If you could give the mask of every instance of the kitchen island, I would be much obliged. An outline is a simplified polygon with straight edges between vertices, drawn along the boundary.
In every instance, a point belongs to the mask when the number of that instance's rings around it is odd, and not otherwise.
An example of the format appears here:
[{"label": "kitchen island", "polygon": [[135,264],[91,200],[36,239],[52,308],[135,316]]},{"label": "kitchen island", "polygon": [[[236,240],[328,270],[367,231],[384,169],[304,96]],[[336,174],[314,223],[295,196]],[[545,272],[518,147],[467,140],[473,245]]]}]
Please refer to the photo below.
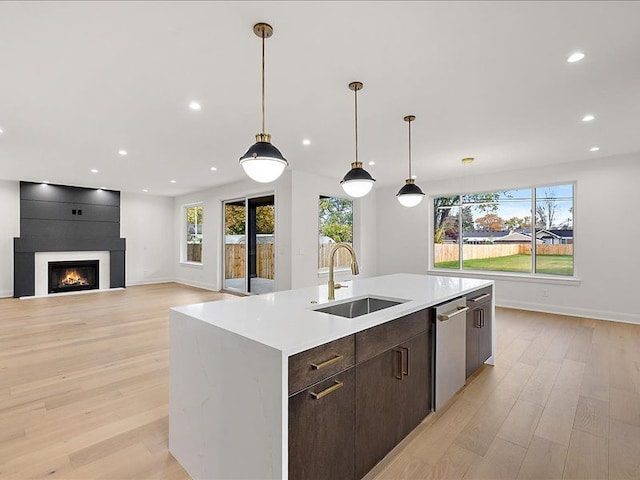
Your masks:
[{"label": "kitchen island", "polygon": [[[304,352],[326,345],[338,347],[339,342],[356,345],[355,338],[363,332],[372,332],[396,319],[404,319],[407,330],[416,325],[427,325],[428,308],[482,289],[492,289],[493,281],[424,275],[396,274],[345,282],[346,288],[337,289],[335,301],[327,301],[327,286],[321,286],[218,302],[205,303],[172,308],[170,314],[170,451],[194,479],[252,478],[271,479],[288,478],[289,452],[289,396],[313,383],[292,386],[289,369],[292,359],[304,357]],[[385,308],[352,319],[314,310],[364,297],[373,297],[385,303]],[[357,373],[355,346],[351,346],[351,365],[340,366],[335,362],[348,362],[349,354],[332,356],[320,365],[310,363],[315,374],[326,365],[328,373],[340,368]],[[398,354],[400,381],[409,373],[409,348],[404,346],[393,351]],[[345,384],[340,380],[332,380],[328,387],[310,395],[319,398]],[[317,377],[313,381],[319,384],[327,378]],[[396,335],[391,331],[383,335]]]}]

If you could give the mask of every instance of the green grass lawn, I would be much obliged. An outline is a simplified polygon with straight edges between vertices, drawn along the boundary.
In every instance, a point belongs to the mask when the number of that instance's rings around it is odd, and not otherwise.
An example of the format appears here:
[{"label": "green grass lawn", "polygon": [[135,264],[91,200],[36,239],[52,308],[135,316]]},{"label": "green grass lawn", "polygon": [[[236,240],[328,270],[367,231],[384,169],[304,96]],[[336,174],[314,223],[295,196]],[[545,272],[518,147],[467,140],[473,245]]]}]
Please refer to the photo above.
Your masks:
[{"label": "green grass lawn", "polygon": [[[486,270],[531,273],[531,255],[519,254],[514,255],[481,259],[463,260],[463,269]],[[556,275],[573,275],[573,257],[570,255],[536,255],[537,263],[536,273]],[[435,268],[447,268],[458,269],[458,261],[452,261],[450,262],[440,262],[435,264]]]}]

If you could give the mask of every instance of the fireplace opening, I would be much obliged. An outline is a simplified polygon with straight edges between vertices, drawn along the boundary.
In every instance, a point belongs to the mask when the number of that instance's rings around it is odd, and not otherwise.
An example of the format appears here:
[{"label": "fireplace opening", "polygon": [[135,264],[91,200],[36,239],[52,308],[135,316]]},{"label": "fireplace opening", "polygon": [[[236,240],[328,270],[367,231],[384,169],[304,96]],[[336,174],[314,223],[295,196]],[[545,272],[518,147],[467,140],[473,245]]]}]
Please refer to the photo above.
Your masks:
[{"label": "fireplace opening", "polygon": [[53,262],[48,262],[48,293],[54,293],[87,290],[99,288],[99,260],[89,260],[87,261],[75,261]]}]

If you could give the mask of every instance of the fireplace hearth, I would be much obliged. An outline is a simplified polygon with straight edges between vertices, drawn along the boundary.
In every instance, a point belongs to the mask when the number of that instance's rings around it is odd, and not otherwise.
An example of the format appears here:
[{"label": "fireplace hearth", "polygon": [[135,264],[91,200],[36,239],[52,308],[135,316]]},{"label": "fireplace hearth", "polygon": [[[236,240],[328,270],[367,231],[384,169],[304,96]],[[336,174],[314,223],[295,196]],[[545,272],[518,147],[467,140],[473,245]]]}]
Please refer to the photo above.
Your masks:
[{"label": "fireplace hearth", "polygon": [[48,262],[48,293],[55,293],[99,289],[99,260],[88,260],[86,261],[74,261],[52,262]]}]

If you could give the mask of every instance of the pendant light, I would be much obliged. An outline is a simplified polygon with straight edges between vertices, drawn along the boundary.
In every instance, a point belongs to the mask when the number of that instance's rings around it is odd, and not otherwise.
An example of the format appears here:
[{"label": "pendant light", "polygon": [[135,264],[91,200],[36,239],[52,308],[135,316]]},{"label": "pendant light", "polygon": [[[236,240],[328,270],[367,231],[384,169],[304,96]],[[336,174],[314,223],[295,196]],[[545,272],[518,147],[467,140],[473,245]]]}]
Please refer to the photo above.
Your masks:
[{"label": "pendant light", "polygon": [[409,177],[406,181],[405,185],[399,191],[396,196],[399,202],[406,207],[413,207],[419,204],[425,195],[420,188],[416,185],[411,173],[411,122],[415,120],[415,116],[409,115],[404,117],[404,121],[408,122],[409,138]]},{"label": "pendant light", "polygon": [[356,198],[365,196],[372,188],[375,181],[367,171],[362,168],[362,163],[358,158],[358,139],[357,92],[363,89],[363,82],[351,82],[348,86],[350,90],[354,91],[355,99],[355,162],[351,162],[351,169],[344,177],[340,183],[344,191],[350,196]]},{"label": "pendant light", "polygon": [[281,153],[271,142],[271,135],[265,132],[265,39],[271,37],[273,33],[272,27],[265,23],[257,23],[253,28],[254,33],[262,39],[262,88],[261,92],[262,96],[262,132],[256,135],[256,143],[249,148],[239,161],[245,172],[252,179],[261,183],[268,183],[276,180],[281,175],[288,163]]}]

